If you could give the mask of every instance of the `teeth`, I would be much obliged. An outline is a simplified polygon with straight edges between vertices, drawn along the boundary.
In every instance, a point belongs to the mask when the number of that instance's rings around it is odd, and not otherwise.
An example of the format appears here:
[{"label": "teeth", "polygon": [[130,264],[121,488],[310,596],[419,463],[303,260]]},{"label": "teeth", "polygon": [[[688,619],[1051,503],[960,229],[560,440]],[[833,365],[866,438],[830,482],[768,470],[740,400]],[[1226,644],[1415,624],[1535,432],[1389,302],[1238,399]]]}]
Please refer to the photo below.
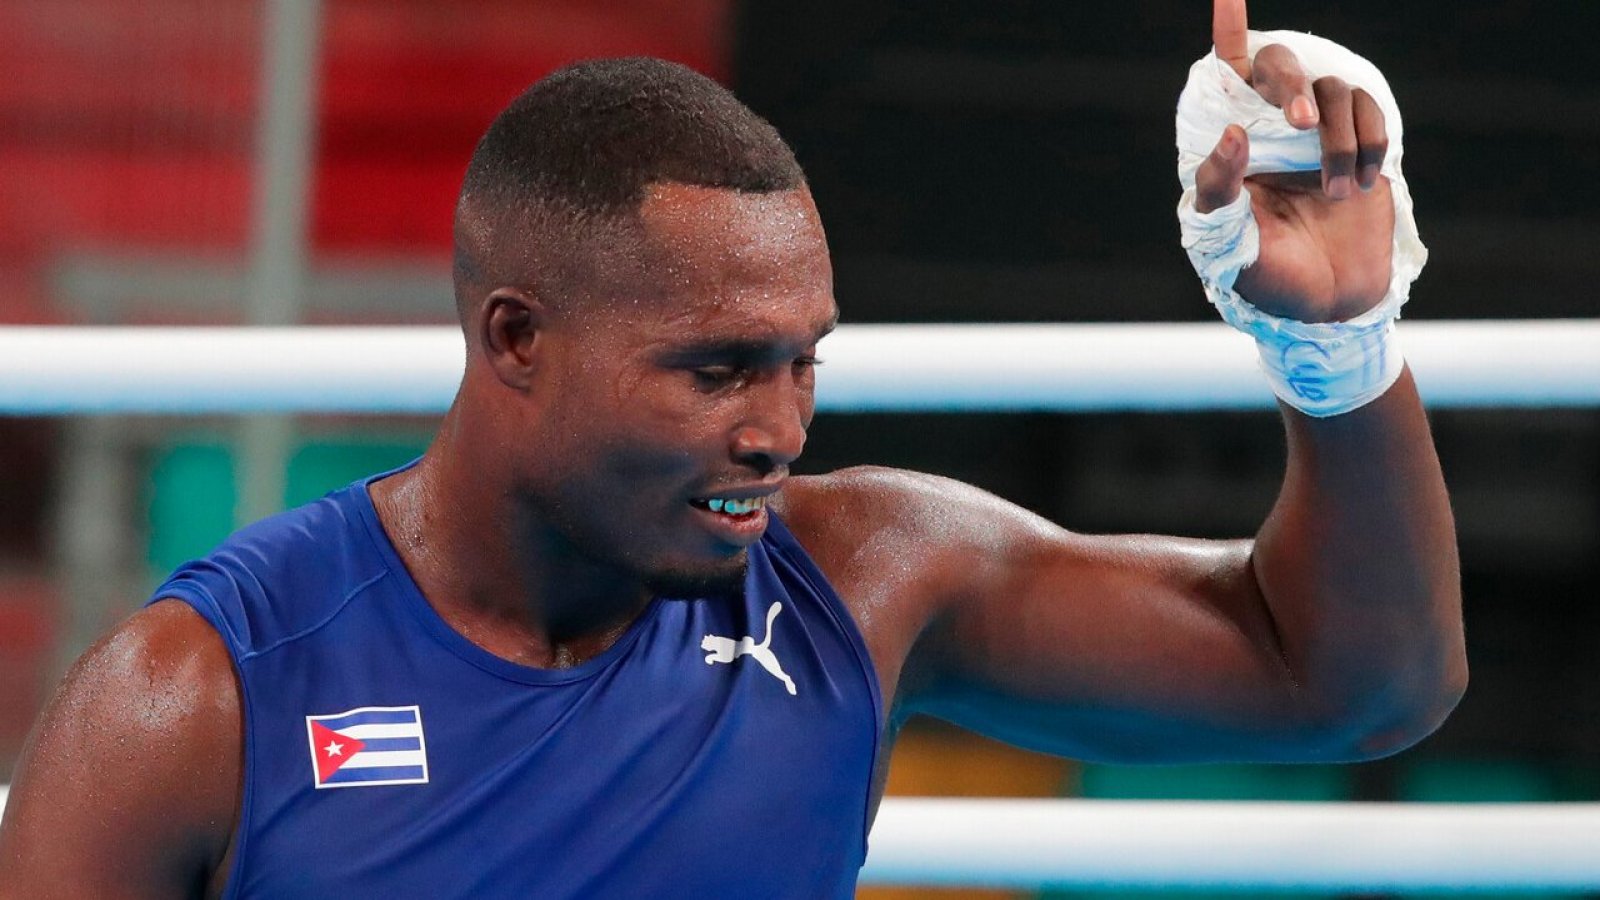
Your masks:
[{"label": "teeth", "polygon": [[709,499],[707,505],[711,511],[734,515],[745,515],[764,508],[766,498],[761,497],[741,500],[717,498]]}]

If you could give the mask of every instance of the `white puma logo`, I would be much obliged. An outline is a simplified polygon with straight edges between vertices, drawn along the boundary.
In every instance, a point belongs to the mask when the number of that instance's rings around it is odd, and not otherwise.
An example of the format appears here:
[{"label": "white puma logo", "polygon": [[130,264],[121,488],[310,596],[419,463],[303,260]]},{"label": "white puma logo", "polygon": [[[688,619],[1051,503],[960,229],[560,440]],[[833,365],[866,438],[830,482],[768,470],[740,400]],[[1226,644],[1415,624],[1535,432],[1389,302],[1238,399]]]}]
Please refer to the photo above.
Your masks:
[{"label": "white puma logo", "polygon": [[782,609],[782,602],[774,602],[768,610],[766,620],[766,635],[760,643],[756,643],[753,637],[748,636],[738,640],[714,635],[705,635],[700,648],[709,652],[705,659],[708,665],[716,663],[731,663],[741,656],[750,656],[771,674],[783,682],[790,695],[798,695],[795,683],[783,670],[777,658],[770,648],[773,622]]}]

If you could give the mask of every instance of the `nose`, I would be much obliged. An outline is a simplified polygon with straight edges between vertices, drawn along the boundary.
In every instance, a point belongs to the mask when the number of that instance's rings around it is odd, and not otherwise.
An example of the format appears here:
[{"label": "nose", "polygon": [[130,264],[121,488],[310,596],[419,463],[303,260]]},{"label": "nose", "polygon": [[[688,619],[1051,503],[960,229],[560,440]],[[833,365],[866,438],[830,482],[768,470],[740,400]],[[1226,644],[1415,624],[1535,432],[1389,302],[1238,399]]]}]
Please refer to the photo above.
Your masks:
[{"label": "nose", "polygon": [[735,459],[742,463],[753,466],[764,473],[788,467],[802,454],[813,406],[810,387],[793,378],[774,378],[752,394],[747,413],[732,434],[732,449]]}]

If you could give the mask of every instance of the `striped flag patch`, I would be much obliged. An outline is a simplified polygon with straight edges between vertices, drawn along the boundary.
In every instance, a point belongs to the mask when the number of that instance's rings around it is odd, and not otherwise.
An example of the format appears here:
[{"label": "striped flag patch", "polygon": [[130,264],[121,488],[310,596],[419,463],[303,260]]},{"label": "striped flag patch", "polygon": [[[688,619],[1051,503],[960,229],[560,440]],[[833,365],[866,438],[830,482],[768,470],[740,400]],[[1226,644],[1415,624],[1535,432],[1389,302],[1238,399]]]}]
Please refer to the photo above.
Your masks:
[{"label": "striped flag patch", "polygon": [[425,742],[419,706],[399,707],[362,707],[335,714],[305,716],[315,788],[415,784],[427,783],[428,777]]}]

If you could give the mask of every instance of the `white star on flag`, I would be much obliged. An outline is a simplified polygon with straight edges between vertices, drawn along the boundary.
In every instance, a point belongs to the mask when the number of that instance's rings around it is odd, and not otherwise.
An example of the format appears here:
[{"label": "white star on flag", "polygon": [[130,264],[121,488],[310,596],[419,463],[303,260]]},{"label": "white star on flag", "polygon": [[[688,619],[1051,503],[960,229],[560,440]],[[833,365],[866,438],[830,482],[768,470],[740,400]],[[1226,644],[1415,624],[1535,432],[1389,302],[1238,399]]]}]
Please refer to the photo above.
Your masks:
[{"label": "white star on flag", "polygon": [[330,742],[328,746],[325,749],[330,757],[340,755],[342,752],[343,745],[336,742]]}]

